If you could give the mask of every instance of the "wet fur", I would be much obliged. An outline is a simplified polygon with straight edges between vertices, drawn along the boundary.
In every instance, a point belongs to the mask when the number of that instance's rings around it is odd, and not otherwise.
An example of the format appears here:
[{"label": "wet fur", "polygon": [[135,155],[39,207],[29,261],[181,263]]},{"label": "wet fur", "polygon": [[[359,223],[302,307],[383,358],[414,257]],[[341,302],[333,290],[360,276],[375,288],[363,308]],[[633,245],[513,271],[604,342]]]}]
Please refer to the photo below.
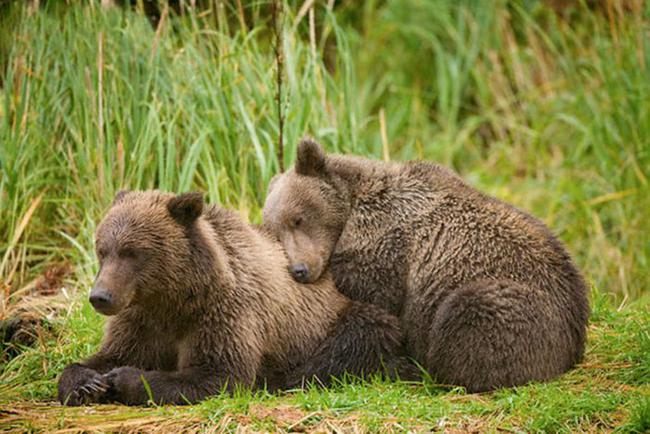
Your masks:
[{"label": "wet fur", "polygon": [[[299,146],[296,167],[275,179],[270,189],[264,209],[265,224],[284,242],[290,261],[312,264],[328,263],[338,289],[352,299],[377,305],[400,318],[409,353],[441,383],[465,386],[469,391],[483,391],[553,378],[568,370],[582,359],[589,310],[586,285],[563,246],[542,222],[524,212],[475,190],[446,168],[428,162],[382,163],[354,157],[325,155],[316,143],[306,139]],[[290,228],[286,221],[302,214],[311,220],[298,230]],[[300,240],[306,236],[314,244],[307,249],[286,240]],[[318,257],[319,245],[333,246],[324,257]],[[304,231],[301,236],[289,234]]]},{"label": "wet fur", "polygon": [[[235,386],[267,386],[271,389],[297,386],[314,377],[324,385],[345,372],[355,375],[364,375],[401,366],[402,337],[397,318],[374,306],[350,300],[338,293],[328,275],[311,285],[297,284],[286,272],[287,261],[280,244],[266,233],[245,223],[234,213],[212,206],[202,209],[202,200],[187,195],[175,196],[155,191],[127,193],[119,195],[97,230],[97,244],[110,251],[125,245],[134,245],[145,252],[146,261],[130,279],[136,279],[136,288],[129,304],[109,319],[100,351],[86,361],[68,366],[59,380],[59,400],[69,405],[114,401],[130,404],[146,404],[150,398],[157,403],[192,403]],[[99,280],[108,288],[115,286],[100,268]],[[107,253],[101,267],[114,259]],[[354,349],[354,357],[350,358],[349,347]],[[152,390],[150,397],[144,383]]]}]

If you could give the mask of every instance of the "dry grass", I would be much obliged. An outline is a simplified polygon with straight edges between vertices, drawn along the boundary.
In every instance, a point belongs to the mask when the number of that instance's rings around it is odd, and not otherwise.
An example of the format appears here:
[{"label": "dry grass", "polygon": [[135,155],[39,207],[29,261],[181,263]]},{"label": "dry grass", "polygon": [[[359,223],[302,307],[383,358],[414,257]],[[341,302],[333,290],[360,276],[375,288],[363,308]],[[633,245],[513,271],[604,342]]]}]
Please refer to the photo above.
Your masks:
[{"label": "dry grass", "polygon": [[[22,402],[9,405],[0,405],[0,427],[4,431],[11,432],[40,431],[45,432],[62,433],[103,432],[150,433],[185,432],[192,433],[206,432],[204,420],[184,414],[177,414],[172,410],[167,414],[163,414],[157,409],[147,409],[141,408],[129,409],[122,406],[105,405],[89,407],[79,407],[75,408],[63,407],[57,403],[29,402]],[[213,432],[222,432],[218,428]]]}]

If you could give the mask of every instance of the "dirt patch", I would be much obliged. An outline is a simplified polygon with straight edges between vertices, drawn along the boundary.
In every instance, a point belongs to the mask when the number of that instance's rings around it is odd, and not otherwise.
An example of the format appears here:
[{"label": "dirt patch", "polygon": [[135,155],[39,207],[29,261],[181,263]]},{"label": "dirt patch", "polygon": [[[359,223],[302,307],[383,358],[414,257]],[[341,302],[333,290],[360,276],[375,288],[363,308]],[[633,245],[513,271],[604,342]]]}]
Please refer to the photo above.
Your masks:
[{"label": "dirt patch", "polygon": [[46,269],[42,276],[37,279],[35,283],[34,290],[38,294],[47,296],[57,294],[61,289],[66,278],[72,274],[73,268],[70,263],[65,262],[63,263],[53,264]]},{"label": "dirt patch", "polygon": [[51,328],[50,324],[42,319],[26,313],[6,320],[0,321],[0,347],[2,350],[2,355],[0,359],[9,359],[14,357],[20,352],[20,348],[26,346],[30,346],[36,342],[40,333],[43,329],[48,330]]},{"label": "dirt patch", "polygon": [[53,264],[47,268],[43,274],[25,287],[13,293],[5,294],[5,302],[0,313],[0,361],[6,361],[18,355],[24,347],[33,346],[46,333],[51,331],[53,322],[59,316],[61,311],[70,304],[63,290],[65,281],[73,272],[73,268],[69,262]]},{"label": "dirt patch", "polygon": [[353,415],[349,415],[345,417],[335,416],[326,412],[317,411],[311,412],[306,412],[295,406],[289,405],[280,405],[272,407],[268,407],[260,404],[256,404],[249,407],[248,415],[246,420],[240,421],[244,426],[249,425],[254,421],[266,422],[272,424],[278,432],[298,432],[321,433],[344,432],[359,433],[368,431],[358,423],[357,417]]},{"label": "dirt patch", "polygon": [[262,420],[269,420],[279,426],[287,427],[290,426],[297,425],[302,421],[310,417],[309,415],[296,407],[287,405],[282,405],[275,407],[268,407],[257,404],[249,407],[249,414],[253,417]]}]

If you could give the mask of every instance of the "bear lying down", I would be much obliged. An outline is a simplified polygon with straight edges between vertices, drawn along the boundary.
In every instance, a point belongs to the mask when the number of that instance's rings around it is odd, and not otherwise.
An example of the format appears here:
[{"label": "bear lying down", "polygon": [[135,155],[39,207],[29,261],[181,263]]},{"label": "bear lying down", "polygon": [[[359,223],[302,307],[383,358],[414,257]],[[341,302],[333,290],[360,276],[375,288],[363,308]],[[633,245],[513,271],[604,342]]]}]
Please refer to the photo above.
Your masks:
[{"label": "bear lying down", "polygon": [[376,372],[394,372],[400,366],[408,366],[401,356],[401,334],[396,318],[377,307],[350,300],[338,293],[328,275],[307,286],[296,282],[287,273],[288,263],[281,245],[262,230],[246,224],[236,214],[214,206],[204,207],[203,197],[197,193],[175,195],[154,191],[140,192],[120,192],[97,230],[96,245],[100,269],[89,299],[96,310],[110,317],[100,351],[85,361],[70,365],[63,371],[58,388],[60,401],[68,405],[115,401],[127,404],[145,404],[151,399],[157,403],[192,403],[238,385],[250,387],[265,386],[272,389],[297,387],[306,379],[316,378],[324,384],[344,373],[360,376]]}]

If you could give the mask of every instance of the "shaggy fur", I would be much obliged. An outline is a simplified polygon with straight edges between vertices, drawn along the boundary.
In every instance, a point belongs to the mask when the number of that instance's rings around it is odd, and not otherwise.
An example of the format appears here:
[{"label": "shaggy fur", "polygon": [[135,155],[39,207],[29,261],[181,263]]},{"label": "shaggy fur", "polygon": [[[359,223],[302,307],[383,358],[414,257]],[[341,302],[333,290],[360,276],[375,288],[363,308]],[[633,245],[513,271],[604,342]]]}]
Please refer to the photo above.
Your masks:
[{"label": "shaggy fur", "polygon": [[306,139],[299,146],[295,168],[272,180],[264,209],[264,222],[284,244],[295,279],[305,282],[315,281],[329,265],[338,289],[352,299],[375,304],[400,317],[409,353],[440,382],[464,386],[471,391],[482,391],[553,378],[571,368],[583,355],[589,308],[585,283],[563,246],[541,222],[522,211],[473,189],[448,169],[427,162],[383,163],[353,157],[326,155],[316,143]]},{"label": "shaggy fur", "polygon": [[146,404],[150,398],[157,403],[188,403],[236,386],[267,385],[270,389],[299,386],[302,381],[314,377],[326,385],[331,377],[346,373],[361,375],[399,367],[402,339],[397,318],[375,306],[349,300],[338,292],[327,274],[313,284],[299,285],[286,272],[287,260],[281,245],[266,233],[245,223],[234,213],[212,206],[205,209],[201,194],[191,193],[176,196],[155,191],[120,193],[97,230],[96,245],[101,267],[89,299],[97,310],[110,316],[100,351],[86,361],[68,366],[59,380],[59,399],[70,406],[93,402],[116,401],[128,404]]}]

